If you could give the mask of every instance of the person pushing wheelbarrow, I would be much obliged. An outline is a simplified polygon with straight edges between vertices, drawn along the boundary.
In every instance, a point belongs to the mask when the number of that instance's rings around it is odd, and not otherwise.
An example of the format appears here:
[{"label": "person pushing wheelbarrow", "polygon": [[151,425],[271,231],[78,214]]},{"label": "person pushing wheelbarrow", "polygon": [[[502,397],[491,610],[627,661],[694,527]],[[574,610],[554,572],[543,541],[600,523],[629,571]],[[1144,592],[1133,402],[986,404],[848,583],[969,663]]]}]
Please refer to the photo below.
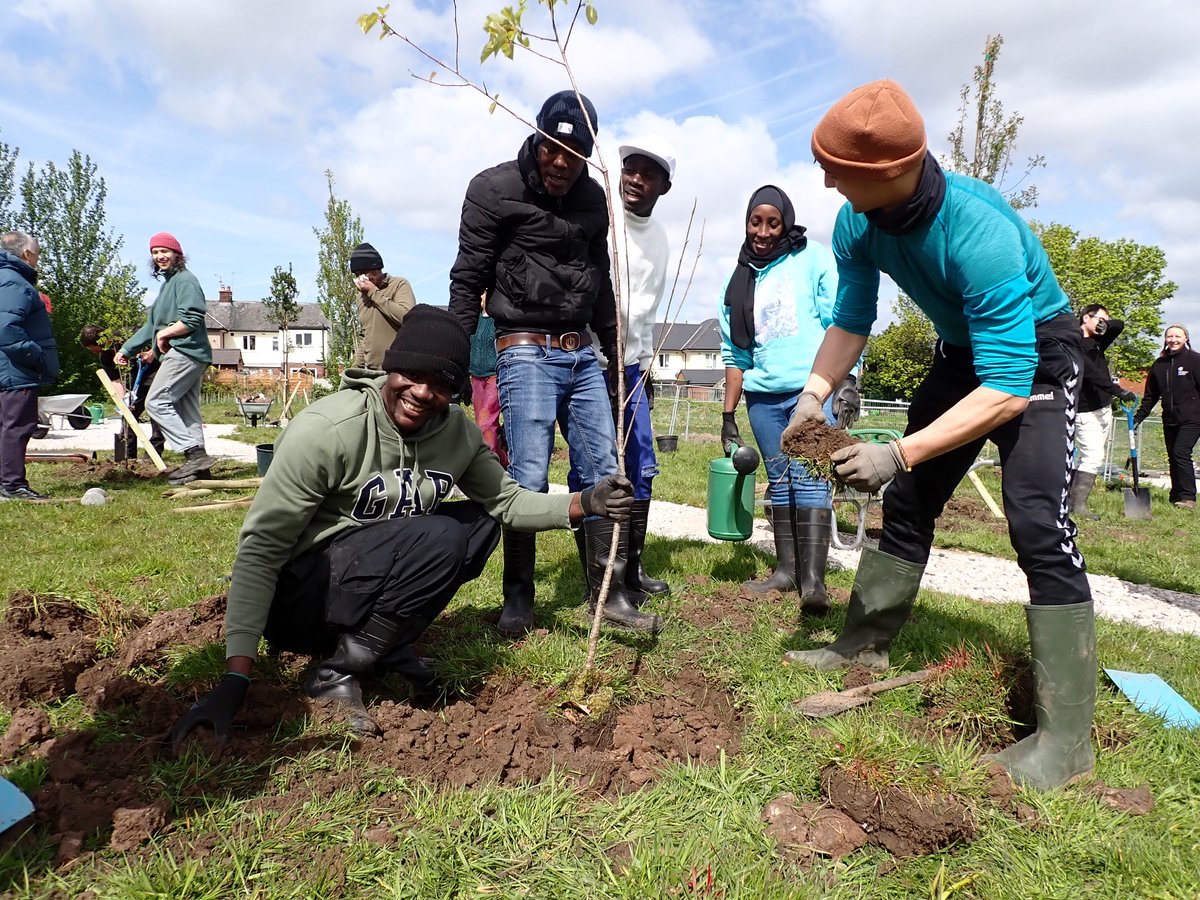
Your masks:
[{"label": "person pushing wheelbarrow", "polygon": [[1037,237],[992,186],[973,178],[943,172],[928,148],[923,120],[911,97],[894,81],[882,80],[859,87],[835,103],[815,128],[810,145],[827,184],[847,198],[836,219],[832,242],[839,278],[833,321],[822,342],[788,429],[808,419],[826,421],[822,405],[861,355],[876,317],[880,272],[887,273],[930,319],[938,334],[933,365],[913,397],[904,437],[884,444],[862,443],[838,451],[831,457],[837,476],[854,489],[873,492],[892,480],[883,500],[883,527],[878,549],[863,549],[841,635],[825,648],[787,653],[787,662],[826,671],[858,663],[880,672],[889,666],[888,651],[913,607],[931,547],[937,517],[988,439],[998,447],[1004,474],[1002,487],[1012,543],[1028,580],[1030,599],[1026,614],[1035,673],[1036,733],[1001,752],[996,760],[1018,782],[1046,790],[1058,786],[1094,767],[1090,733],[1096,690],[1096,652],[1092,597],[1066,505],[1083,346],[1079,326]]}]

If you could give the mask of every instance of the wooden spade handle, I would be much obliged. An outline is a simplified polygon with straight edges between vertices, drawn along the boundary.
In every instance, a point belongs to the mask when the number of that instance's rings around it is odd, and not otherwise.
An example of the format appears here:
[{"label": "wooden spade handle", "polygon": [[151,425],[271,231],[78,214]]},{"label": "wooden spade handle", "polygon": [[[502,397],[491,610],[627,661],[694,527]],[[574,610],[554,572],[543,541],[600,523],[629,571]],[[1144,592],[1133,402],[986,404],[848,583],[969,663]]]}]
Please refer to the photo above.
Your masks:
[{"label": "wooden spade handle", "polygon": [[886,691],[927,680],[933,672],[929,669],[923,669],[915,672],[907,673],[870,684],[841,692],[845,695],[873,696]]}]

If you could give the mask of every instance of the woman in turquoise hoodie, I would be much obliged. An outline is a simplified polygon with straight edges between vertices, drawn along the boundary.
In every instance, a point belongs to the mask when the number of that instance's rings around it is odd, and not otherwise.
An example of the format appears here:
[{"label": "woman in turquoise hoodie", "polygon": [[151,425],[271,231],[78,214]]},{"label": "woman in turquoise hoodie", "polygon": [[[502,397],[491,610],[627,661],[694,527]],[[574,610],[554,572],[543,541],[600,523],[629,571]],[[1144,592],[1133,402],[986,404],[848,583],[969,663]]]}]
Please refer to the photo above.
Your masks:
[{"label": "woman in turquoise hoodie", "polygon": [[[791,201],[780,188],[768,184],[754,192],[747,207],[745,237],[735,269],[726,284],[719,315],[726,378],[722,441],[726,454],[732,443],[742,443],[735,417],[735,409],[744,392],[751,426],[769,477],[768,495],[778,563],[771,577],[742,585],[748,592],[799,590],[802,611],[820,615],[830,610],[824,581],[832,516],[830,483],[813,477],[804,466],[781,451],[781,436],[809,375],[812,361],[830,323],[837,286],[836,265],[829,249],[805,237],[805,227],[797,225]],[[836,406],[857,409],[857,392],[849,383],[838,398]],[[835,398],[831,397],[825,408],[830,425],[834,420]]]}]

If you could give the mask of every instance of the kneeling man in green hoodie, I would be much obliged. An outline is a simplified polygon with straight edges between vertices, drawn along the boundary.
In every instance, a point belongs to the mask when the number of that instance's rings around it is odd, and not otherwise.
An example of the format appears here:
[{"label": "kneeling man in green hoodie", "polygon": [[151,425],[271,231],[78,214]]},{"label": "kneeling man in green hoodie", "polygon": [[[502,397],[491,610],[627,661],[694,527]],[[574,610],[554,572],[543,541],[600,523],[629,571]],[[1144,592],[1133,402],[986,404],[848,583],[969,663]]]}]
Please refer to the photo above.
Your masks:
[{"label": "kneeling man in green hoodie", "polygon": [[[435,673],[417,658],[412,646],[465,582],[477,578],[499,541],[501,527],[529,531],[578,526],[588,515],[627,521],[633,502],[630,482],[614,474],[578,494],[547,494],[526,490],[510,479],[469,415],[450,401],[466,382],[470,359],[470,338],[448,311],[420,304],[409,313],[382,361],[386,375],[351,369],[345,375],[343,389],[310,405],[291,422],[275,446],[273,460],[242,527],[229,594],[225,629],[228,672],[222,681],[177,721],[171,736],[176,751],[195,726],[210,726],[221,744],[227,740],[230,724],[245,699],[260,637],[276,649],[312,654],[315,659],[302,688],[310,698],[331,700],[343,707],[352,728],[360,734],[378,733],[379,727],[364,707],[359,677],[393,670],[407,676],[419,690],[433,688]],[[446,501],[455,486],[470,499]]]}]

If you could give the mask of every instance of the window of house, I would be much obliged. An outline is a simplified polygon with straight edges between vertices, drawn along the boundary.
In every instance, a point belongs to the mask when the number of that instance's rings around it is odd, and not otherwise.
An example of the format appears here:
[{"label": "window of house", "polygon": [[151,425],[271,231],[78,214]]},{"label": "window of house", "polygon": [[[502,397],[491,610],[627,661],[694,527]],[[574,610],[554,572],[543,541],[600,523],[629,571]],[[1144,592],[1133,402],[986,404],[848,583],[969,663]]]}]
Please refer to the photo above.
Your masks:
[{"label": "window of house", "polygon": [[297,346],[311,346],[312,342],[312,333],[299,333],[294,335],[294,344]]},{"label": "window of house", "polygon": [[272,348],[271,348],[273,352],[279,352],[279,341],[278,337],[272,338]]},{"label": "window of house", "polygon": [[708,352],[703,355],[705,362],[708,367],[717,367],[719,362],[718,354],[714,352]]},{"label": "window of house", "polygon": [[256,337],[252,335],[245,335],[242,339],[242,350],[255,350]]},{"label": "window of house", "polygon": [[669,365],[669,357],[667,353],[660,353],[658,356],[658,366],[661,368],[667,368]]}]

